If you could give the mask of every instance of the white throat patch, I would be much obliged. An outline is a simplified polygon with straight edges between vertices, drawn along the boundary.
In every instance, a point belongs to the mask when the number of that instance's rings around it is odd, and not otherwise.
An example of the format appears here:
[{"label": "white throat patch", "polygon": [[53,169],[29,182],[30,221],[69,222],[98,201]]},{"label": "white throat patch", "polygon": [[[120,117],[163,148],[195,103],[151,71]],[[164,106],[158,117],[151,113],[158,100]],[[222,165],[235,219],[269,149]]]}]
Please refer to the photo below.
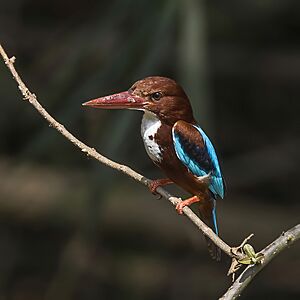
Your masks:
[{"label": "white throat patch", "polygon": [[162,155],[161,150],[158,144],[155,142],[154,137],[161,125],[161,121],[157,118],[155,114],[146,111],[143,116],[141,127],[141,133],[144,143],[145,148],[148,155],[153,161],[158,162],[162,160]]}]

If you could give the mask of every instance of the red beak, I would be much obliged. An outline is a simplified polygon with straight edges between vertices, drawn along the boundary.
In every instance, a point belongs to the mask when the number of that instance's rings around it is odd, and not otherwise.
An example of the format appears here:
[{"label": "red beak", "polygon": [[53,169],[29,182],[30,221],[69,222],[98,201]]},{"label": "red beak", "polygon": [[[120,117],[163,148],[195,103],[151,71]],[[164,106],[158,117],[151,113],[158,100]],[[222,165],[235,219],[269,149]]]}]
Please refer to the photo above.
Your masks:
[{"label": "red beak", "polygon": [[88,106],[96,108],[113,109],[125,109],[123,108],[132,109],[143,109],[145,105],[149,103],[148,101],[141,97],[134,95],[130,94],[128,91],[124,91],[126,92],[123,92],[107,96],[91,100],[82,104],[84,106]]}]

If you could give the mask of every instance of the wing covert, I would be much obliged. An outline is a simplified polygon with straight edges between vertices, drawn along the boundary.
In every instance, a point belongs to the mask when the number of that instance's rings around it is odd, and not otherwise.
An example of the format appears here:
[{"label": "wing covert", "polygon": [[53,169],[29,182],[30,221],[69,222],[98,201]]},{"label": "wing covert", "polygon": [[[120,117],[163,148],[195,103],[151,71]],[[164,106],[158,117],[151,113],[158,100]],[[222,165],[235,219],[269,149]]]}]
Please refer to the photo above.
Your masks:
[{"label": "wing covert", "polygon": [[215,150],[211,142],[200,126],[190,124],[184,121],[177,121],[173,127],[172,132],[174,147],[177,156],[190,172],[196,176],[200,176],[211,175],[211,181],[209,187],[210,191],[216,196],[224,197],[224,188],[223,179]]}]

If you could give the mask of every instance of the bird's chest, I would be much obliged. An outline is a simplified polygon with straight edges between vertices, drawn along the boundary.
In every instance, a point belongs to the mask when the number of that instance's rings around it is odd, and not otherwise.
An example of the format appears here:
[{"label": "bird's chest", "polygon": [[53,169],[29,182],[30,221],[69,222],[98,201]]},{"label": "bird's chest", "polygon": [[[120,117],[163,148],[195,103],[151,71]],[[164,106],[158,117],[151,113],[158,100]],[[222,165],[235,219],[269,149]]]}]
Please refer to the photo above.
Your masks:
[{"label": "bird's chest", "polygon": [[160,120],[153,114],[146,112],[143,117],[142,122],[141,129],[141,133],[146,151],[149,157],[155,162],[160,162],[162,159],[162,151],[163,151],[161,147],[157,142],[156,137],[158,131],[162,124]]}]

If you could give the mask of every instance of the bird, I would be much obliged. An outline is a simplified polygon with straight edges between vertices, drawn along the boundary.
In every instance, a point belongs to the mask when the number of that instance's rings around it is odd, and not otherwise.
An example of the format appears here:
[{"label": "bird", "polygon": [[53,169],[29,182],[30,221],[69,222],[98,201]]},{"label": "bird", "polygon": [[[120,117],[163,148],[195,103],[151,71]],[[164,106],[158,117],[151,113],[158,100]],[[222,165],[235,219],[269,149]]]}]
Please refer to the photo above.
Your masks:
[{"label": "bird", "polygon": [[[126,91],[94,99],[86,102],[81,105],[104,109],[132,109],[144,112],[141,124],[141,134],[147,154],[156,166],[160,168],[167,178],[153,180],[149,185],[150,192],[154,193],[158,187],[170,184],[176,184],[192,196],[176,205],[176,209],[179,214],[183,214],[183,208],[197,202],[199,206],[200,218],[218,235],[218,229],[216,211],[216,201],[219,197],[223,200],[225,192],[225,183],[215,149],[209,138],[194,118],[191,104],[183,88],[174,80],[166,77],[156,76],[150,76],[136,82]],[[208,249],[212,258],[219,261],[221,257],[221,250],[206,236]]]}]

